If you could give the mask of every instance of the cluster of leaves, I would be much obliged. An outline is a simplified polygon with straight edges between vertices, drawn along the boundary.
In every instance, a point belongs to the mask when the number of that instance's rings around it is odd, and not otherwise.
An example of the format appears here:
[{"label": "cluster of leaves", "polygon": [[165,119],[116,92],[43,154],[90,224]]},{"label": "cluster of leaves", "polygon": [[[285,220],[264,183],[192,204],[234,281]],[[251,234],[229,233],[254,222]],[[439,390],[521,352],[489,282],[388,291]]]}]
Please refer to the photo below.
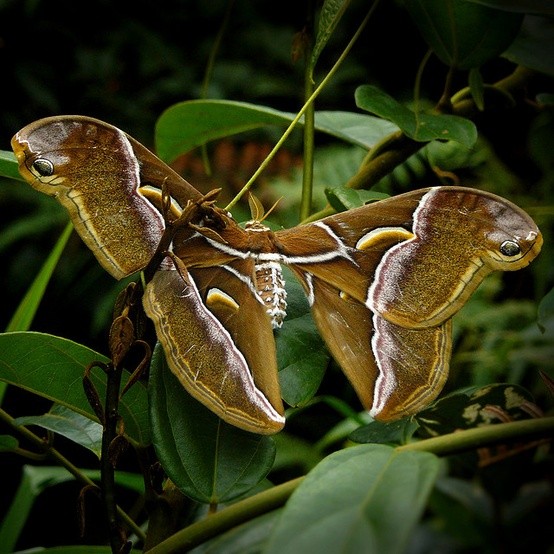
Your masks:
[{"label": "cluster of leaves", "polygon": [[[553,418],[540,415],[551,406],[547,390],[553,380],[538,378],[538,370],[552,371],[554,319],[551,260],[553,183],[550,175],[554,120],[548,96],[534,97],[527,133],[535,173],[531,194],[509,167],[501,164],[476,124],[498,109],[506,120],[521,110],[523,93],[538,72],[554,73],[539,53],[548,49],[546,38],[530,30],[554,14],[533,2],[514,2],[509,11],[497,10],[501,2],[471,2],[464,0],[405,0],[403,4],[433,53],[445,64],[445,87],[433,110],[424,110],[421,98],[411,108],[375,86],[363,85],[356,89],[355,102],[362,112],[314,110],[314,101],[336,72],[333,67],[317,85],[306,86],[306,103],[298,114],[252,103],[205,99],[181,102],[165,110],[156,122],[157,154],[166,161],[216,140],[267,126],[287,128],[275,151],[296,126],[303,126],[305,167],[314,166],[317,203],[300,191],[311,188],[303,173],[264,183],[275,198],[288,191],[276,218],[291,225],[292,206],[304,213],[318,206],[313,218],[411,187],[432,168],[437,182],[465,177],[476,186],[500,193],[530,208],[546,239],[542,258],[513,278],[492,277],[456,319],[452,391],[415,418],[385,425],[370,421],[357,405],[316,332],[300,287],[288,278],[289,314],[277,340],[282,396],[290,407],[286,431],[270,439],[229,427],[184,392],[168,369],[159,348],[154,348],[147,388],[141,381],[133,383],[117,405],[124,426],[117,429],[141,464],[134,463],[105,439],[106,434],[90,391],[103,403],[107,395],[106,372],[113,359],[64,337],[29,331],[35,313],[65,248],[71,248],[69,228],[62,234],[0,338],[0,381],[9,385],[0,414],[6,433],[0,443],[6,455],[37,457],[26,449],[41,452],[48,464],[26,464],[0,529],[0,543],[7,552],[19,545],[41,544],[20,536],[35,501],[43,492],[72,478],[90,493],[107,484],[99,469],[85,470],[62,453],[68,441],[89,452],[97,468],[100,456],[115,462],[118,499],[128,496],[147,505],[147,510],[118,509],[119,522],[131,531],[132,542],[153,552],[177,552],[196,547],[213,552],[278,551],[372,552],[489,550],[522,546],[539,551],[548,544],[548,510],[554,498],[547,476],[551,462],[547,440],[554,428]],[[325,46],[336,35],[350,3],[327,0],[320,10],[313,49],[304,41],[308,85],[313,80]],[[25,225],[43,229],[64,219],[57,207],[30,192],[29,199],[37,208],[33,220],[17,221],[2,235],[13,241],[26,233]],[[14,386],[53,404],[44,414],[10,416],[10,398]],[[512,62],[496,84],[485,83],[486,67],[502,54]],[[16,163],[11,153],[1,152],[0,174],[17,181]],[[342,147],[315,151],[315,132]],[[461,74],[468,84],[455,94],[451,84]],[[369,24],[379,25],[379,12],[371,6]],[[105,296],[106,307],[115,304],[116,288]],[[145,473],[118,471],[128,465]],[[82,250],[77,259],[81,272],[84,266]],[[253,185],[265,163],[247,185]],[[146,537],[141,524],[149,522]],[[160,478],[155,461],[164,469]],[[335,168],[331,182],[328,167]]]}]

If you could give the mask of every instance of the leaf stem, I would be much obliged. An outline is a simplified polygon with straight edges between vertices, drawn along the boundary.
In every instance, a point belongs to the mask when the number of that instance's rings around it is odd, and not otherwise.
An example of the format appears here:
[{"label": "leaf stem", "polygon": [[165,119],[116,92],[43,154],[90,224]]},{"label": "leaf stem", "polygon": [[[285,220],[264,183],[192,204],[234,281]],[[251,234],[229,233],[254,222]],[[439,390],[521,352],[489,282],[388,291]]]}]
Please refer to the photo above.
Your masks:
[{"label": "leaf stem", "polygon": [[[167,554],[187,551],[221,534],[238,525],[283,506],[291,495],[305,478],[299,477],[238,502],[208,517],[185,528],[149,550],[147,554]],[[554,417],[540,418],[492,425],[456,432],[442,436],[419,441],[396,447],[398,451],[416,450],[430,452],[440,456],[450,455],[492,444],[511,442],[518,440],[554,436]]]},{"label": "leaf stem", "polygon": [[[299,217],[301,221],[310,215],[311,209],[313,189],[314,157],[315,103],[311,102],[305,113],[305,118],[303,130],[303,169],[302,190]],[[309,0],[306,28],[306,38],[304,46],[304,59],[305,63],[304,82],[304,100],[307,101],[312,95],[314,91],[313,66],[311,62],[313,50],[314,18],[314,2]]]},{"label": "leaf stem", "polygon": [[267,167],[275,155],[290,135],[307,110],[334,75],[351,50],[357,40],[361,34],[379,2],[379,0],[375,0],[349,42],[335,63],[301,108],[278,141],[262,163],[231,202],[225,207],[229,211],[250,189],[256,180]]}]

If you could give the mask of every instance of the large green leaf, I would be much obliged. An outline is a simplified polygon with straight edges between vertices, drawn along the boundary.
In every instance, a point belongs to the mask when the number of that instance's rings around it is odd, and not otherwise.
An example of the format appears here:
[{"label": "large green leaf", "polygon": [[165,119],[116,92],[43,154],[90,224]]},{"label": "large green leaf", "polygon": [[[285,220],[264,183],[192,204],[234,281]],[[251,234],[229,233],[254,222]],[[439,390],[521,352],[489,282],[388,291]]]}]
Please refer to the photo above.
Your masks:
[{"label": "large green leaf", "polygon": [[424,452],[396,452],[393,448],[381,445],[360,445],[337,452],[329,456],[311,471],[290,498],[271,537],[265,554],[275,554],[285,552],[324,552],[328,554],[360,554],[384,553],[389,554],[404,552],[416,524],[420,518],[432,487],[439,473],[440,460],[432,454]]},{"label": "large green leaf", "polygon": [[475,125],[469,120],[458,116],[450,115],[423,113],[414,112],[375,86],[367,85],[358,87],[355,93],[356,104],[360,108],[375,114],[394,123],[409,137],[417,141],[427,142],[435,139],[456,141],[470,149],[475,144],[478,135]]},{"label": "large green leaf", "polygon": [[[520,32],[514,41],[503,55],[503,56],[515,63],[534,70],[553,76],[554,74],[554,56],[544,54],[553,52],[554,44],[554,16],[544,17],[532,15],[528,15],[524,19]],[[550,2],[552,8],[554,9],[554,2]]]},{"label": "large green leaf", "polygon": [[330,358],[323,341],[317,332],[310,314],[287,322],[279,333],[276,341],[277,347],[279,371],[279,377],[283,399],[291,406],[301,406],[307,403],[316,393],[322,380]]},{"label": "large green leaf", "polygon": [[[37,332],[15,332],[0,334],[0,380],[24,389],[62,405],[92,420],[98,421],[90,406],[84,391],[82,381],[86,367],[94,361],[105,363],[109,360],[104,356],[84,346],[63,338]],[[120,413],[125,424],[125,434],[142,444],[148,444],[150,433],[146,389],[142,384],[136,382],[120,401]],[[105,399],[105,375],[99,368],[93,368],[91,379],[101,399]]]},{"label": "large green leaf", "polygon": [[463,0],[404,0],[405,5],[424,38],[436,54],[445,64],[460,69],[469,69],[480,66],[504,52],[516,37],[522,22],[522,15],[495,9]]},{"label": "large green leaf", "polygon": [[[193,100],[175,104],[162,113],[156,125],[156,142],[157,154],[166,161],[171,161],[181,154],[211,141],[246,131],[268,126],[289,126],[296,114],[250,103],[219,100]],[[369,149],[379,140],[394,131],[396,127],[387,121],[366,115],[347,112],[315,112],[315,130],[327,133],[340,139]]]},{"label": "large green leaf", "polygon": [[[258,517],[240,525],[234,527],[227,532],[206,543],[202,551],[211,554],[253,554],[263,552],[263,547],[278,517],[278,512],[274,511]],[[197,549],[199,553],[201,549]]]},{"label": "large green leaf", "polygon": [[230,501],[247,492],[257,485],[270,471],[275,455],[275,447],[271,438],[243,431],[224,422],[186,392],[167,365],[162,350],[158,345],[155,350],[150,370],[149,387],[153,443],[163,468],[174,483],[184,494],[201,502],[213,504]]}]

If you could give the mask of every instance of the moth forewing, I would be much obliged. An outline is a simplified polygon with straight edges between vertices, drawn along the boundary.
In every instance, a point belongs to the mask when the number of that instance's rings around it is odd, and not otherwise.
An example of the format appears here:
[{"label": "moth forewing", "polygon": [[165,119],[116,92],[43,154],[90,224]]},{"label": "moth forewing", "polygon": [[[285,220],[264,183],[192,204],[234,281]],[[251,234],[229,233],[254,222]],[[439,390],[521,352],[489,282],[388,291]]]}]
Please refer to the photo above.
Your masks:
[{"label": "moth forewing", "polygon": [[206,306],[195,282],[183,264],[176,258],[174,269],[157,271],[146,287],[143,303],[147,315],[152,319],[170,368],[188,392],[224,420],[247,431],[263,434],[271,434],[280,430],[284,424],[282,404],[274,407],[261,390],[257,387],[246,359],[233,340],[228,330]]},{"label": "moth forewing", "polygon": [[[494,270],[512,271],[527,266],[540,250],[542,238],[536,224],[525,212],[507,200],[485,192],[457,187],[436,187],[424,195],[414,213],[413,224],[413,238],[388,248],[376,270],[373,282],[368,294],[368,306],[391,322],[407,328],[424,328],[440,325],[454,315],[465,303],[486,276]],[[502,252],[507,241],[511,246],[507,255]]]},{"label": "moth forewing", "polygon": [[151,202],[140,193],[139,188],[141,182],[139,162],[126,135],[118,129],[97,120],[75,116],[58,116],[37,121],[20,130],[12,139],[12,146],[18,160],[21,174],[34,188],[56,198],[68,210],[71,220],[80,236],[106,271],[118,279],[142,269],[153,255],[164,230],[164,222],[160,213]]}]

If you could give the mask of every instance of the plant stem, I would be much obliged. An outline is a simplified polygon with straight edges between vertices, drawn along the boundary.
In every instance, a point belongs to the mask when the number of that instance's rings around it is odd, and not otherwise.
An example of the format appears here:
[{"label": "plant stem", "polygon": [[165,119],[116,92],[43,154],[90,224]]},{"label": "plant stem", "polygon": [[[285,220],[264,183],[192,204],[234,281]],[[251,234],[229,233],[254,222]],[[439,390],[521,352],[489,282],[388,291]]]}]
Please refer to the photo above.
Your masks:
[{"label": "plant stem", "polygon": [[[187,551],[221,534],[238,525],[283,506],[291,495],[305,478],[300,477],[267,490],[232,505],[182,530],[149,550],[148,554],[174,553]],[[396,451],[426,451],[441,456],[450,455],[478,448],[487,445],[554,436],[554,416],[492,425],[456,432],[450,434],[415,442],[397,447]]]},{"label": "plant stem", "polygon": [[208,517],[193,524],[160,543],[148,551],[149,554],[167,554],[187,551],[232,528],[239,524],[269,512],[282,506],[304,478],[300,477],[267,490],[238,502]]},{"label": "plant stem", "polygon": [[[301,221],[310,215],[311,209],[313,189],[314,157],[315,103],[311,102],[306,110],[303,131],[303,170],[302,191],[299,217]],[[304,83],[304,100],[305,102],[313,95],[314,89],[312,58],[314,25],[313,17],[314,9],[314,1],[308,2],[308,19],[306,25],[306,30],[307,40],[305,41],[304,58],[305,62]]]},{"label": "plant stem", "polygon": [[117,427],[119,420],[119,399],[122,371],[121,367],[115,367],[110,363],[108,367],[107,376],[104,421],[104,427],[102,437],[101,472],[101,488],[108,524],[111,546],[114,554],[120,552],[125,542],[118,515],[115,494],[115,469],[111,447],[117,436]]},{"label": "plant stem", "polygon": [[349,53],[365,27],[378,3],[378,0],[374,2],[349,42],[333,66],[302,107],[268,155],[262,163],[231,202],[224,209],[229,210],[239,201],[242,196],[248,192],[256,180],[267,167],[270,162],[292,132],[308,108],[335,74],[338,69]]},{"label": "plant stem", "polygon": [[543,437],[554,437],[554,417],[544,417],[493,425],[489,425],[452,433],[411,443],[397,447],[397,451],[412,451],[416,450],[430,452],[440,456],[456,454],[461,452],[495,444],[511,442],[520,439],[528,440]]},{"label": "plant stem", "polygon": [[[97,485],[78,468],[62,455],[59,451],[45,443],[42,438],[38,436],[25,427],[17,424],[14,419],[6,412],[0,408],[0,419],[13,429],[17,433],[30,442],[36,447],[47,454],[51,458],[57,462],[57,464],[63,467],[81,483],[85,486],[97,487]],[[120,518],[142,541],[146,538],[141,528],[132,520],[128,514],[119,507],[117,509]]]}]

